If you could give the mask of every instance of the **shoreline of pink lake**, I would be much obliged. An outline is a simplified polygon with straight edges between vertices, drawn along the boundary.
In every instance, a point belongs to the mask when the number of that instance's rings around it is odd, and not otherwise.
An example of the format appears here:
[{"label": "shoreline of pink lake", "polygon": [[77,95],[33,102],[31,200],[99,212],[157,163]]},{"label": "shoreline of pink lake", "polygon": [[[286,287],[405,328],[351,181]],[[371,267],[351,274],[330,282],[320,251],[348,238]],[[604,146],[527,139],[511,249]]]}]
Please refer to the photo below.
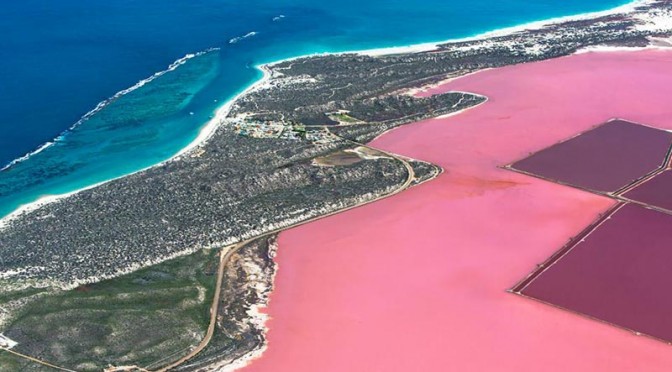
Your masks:
[{"label": "shoreline of pink lake", "polygon": [[553,60],[488,70],[452,81],[422,94],[456,91],[474,92],[490,98],[480,106],[451,117],[427,120],[402,127],[380,137],[370,145],[398,154],[438,164],[446,171],[437,179],[377,202],[280,233],[277,261],[279,266],[269,307],[268,348],[261,357],[250,362],[245,371],[302,372],[319,371],[672,371],[672,346],[600,322],[506,292],[613,204],[613,200],[500,168],[615,117],[672,130],[672,51],[649,50],[632,52],[587,53]]}]

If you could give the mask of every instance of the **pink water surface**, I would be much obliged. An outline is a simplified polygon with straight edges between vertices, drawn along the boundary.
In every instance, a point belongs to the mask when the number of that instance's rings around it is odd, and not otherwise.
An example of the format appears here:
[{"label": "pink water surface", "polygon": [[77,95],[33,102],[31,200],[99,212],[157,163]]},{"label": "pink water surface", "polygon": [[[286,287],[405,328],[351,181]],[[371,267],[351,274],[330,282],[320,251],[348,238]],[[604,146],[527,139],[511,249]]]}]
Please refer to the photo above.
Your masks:
[{"label": "pink water surface", "polygon": [[376,147],[441,165],[447,171],[438,179],[378,202],[281,233],[277,258],[279,269],[269,308],[269,346],[262,357],[252,362],[245,371],[615,371],[672,371],[672,347],[584,317],[506,292],[613,203],[609,199],[498,168],[616,116],[664,128],[672,128],[672,52],[648,51],[643,52],[586,54],[554,60],[491,70],[458,79],[427,94],[452,90],[476,92],[490,97],[486,104],[450,118],[427,120],[392,131],[372,143]]}]

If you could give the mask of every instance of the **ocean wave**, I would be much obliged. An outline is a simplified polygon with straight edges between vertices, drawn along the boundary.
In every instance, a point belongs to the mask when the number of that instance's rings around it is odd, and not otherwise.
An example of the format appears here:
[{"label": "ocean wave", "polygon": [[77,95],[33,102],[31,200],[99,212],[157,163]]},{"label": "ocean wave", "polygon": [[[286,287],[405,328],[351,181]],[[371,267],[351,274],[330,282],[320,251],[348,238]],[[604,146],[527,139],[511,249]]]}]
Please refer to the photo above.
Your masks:
[{"label": "ocean wave", "polygon": [[258,32],[254,31],[252,31],[242,36],[236,37],[233,38],[229,40],[229,44],[234,44],[239,42],[243,40],[254,36],[258,34]]},{"label": "ocean wave", "polygon": [[284,16],[286,15],[281,15],[283,14],[279,15],[275,17],[272,18],[272,21],[278,21],[286,17]]},{"label": "ocean wave", "polygon": [[11,167],[16,164],[26,160],[32,156],[37,154],[43,151],[54,144],[55,144],[56,140],[56,139],[53,141],[47,142],[43,144],[35,150],[13,160],[6,165],[4,167],[0,168],[0,171],[3,171]]},{"label": "ocean wave", "polygon": [[85,114],[76,122],[66,130],[62,132],[54,139],[41,145],[36,149],[7,163],[4,167],[0,168],[0,172],[7,170],[15,165],[27,160],[33,156],[45,150],[65,138],[68,132],[72,131],[91,117],[113,102],[123,96],[143,86],[161,76],[176,69],[191,59],[220,49],[218,48],[210,48],[197,53],[189,53],[173,62],[164,70],[155,73],[151,76],[138,82],[129,88],[119,91],[109,98],[100,102],[91,110]]}]

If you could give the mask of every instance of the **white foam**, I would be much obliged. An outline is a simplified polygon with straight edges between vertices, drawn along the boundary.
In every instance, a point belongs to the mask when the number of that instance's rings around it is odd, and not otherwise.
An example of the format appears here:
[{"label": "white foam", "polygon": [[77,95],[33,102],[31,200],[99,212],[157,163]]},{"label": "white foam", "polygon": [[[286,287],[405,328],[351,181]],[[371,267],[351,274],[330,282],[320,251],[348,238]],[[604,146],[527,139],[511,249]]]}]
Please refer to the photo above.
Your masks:
[{"label": "white foam", "polygon": [[440,45],[449,43],[473,41],[489,38],[509,35],[528,30],[537,30],[552,25],[565,22],[589,19],[616,14],[628,13],[633,11],[638,7],[656,2],[654,0],[635,0],[631,2],[608,10],[584,13],[577,15],[558,17],[539,21],[535,21],[515,26],[503,28],[479,34],[474,36],[462,38],[457,38],[434,42],[422,43],[413,45],[370,49],[356,51],[344,52],[345,53],[353,53],[374,56],[378,56],[403,53],[416,53],[437,50]]},{"label": "white foam", "polygon": [[[200,131],[198,136],[189,144],[169,159],[156,164],[119,177],[95,184],[66,194],[45,196],[37,201],[24,205],[0,220],[0,230],[7,226],[8,222],[20,215],[37,209],[42,206],[69,196],[81,191],[93,188],[116,179],[140,172],[176,159],[207,142],[230,111],[234,103],[242,96],[252,91],[265,88],[270,78],[270,73],[267,67],[301,58],[326,55],[360,54],[376,56],[400,53],[409,53],[425,51],[435,49],[437,45],[453,42],[470,41],[506,35],[530,29],[537,29],[561,22],[594,18],[609,15],[630,12],[641,6],[653,3],[656,0],[635,0],[627,4],[608,10],[533,22],[514,27],[510,27],[488,32],[472,37],[457,39],[452,39],[440,42],[419,44],[408,46],[328,53],[316,53],[287,58],[255,66],[264,72],[262,78],[228,101],[216,111],[215,117],[208,122]],[[203,52],[188,55],[176,61],[166,70],[155,74],[132,87],[119,93],[112,98],[98,105],[104,105],[119,95],[134,90],[161,75],[176,68],[190,58],[204,54],[215,49],[210,49]],[[661,22],[665,25],[668,21],[664,15],[647,17],[643,15],[638,15],[642,23],[639,27],[653,27],[648,22]],[[86,118],[99,110],[98,106],[79,121],[75,126]],[[252,32],[245,35],[255,36],[257,32]]]},{"label": "white foam", "polygon": [[17,164],[26,160],[60,141],[64,139],[67,133],[79,126],[89,118],[120,97],[140,88],[148,83],[165,74],[174,70],[185,63],[190,59],[194,58],[218,49],[219,48],[211,48],[204,51],[197,53],[188,54],[172,63],[164,70],[160,71],[145,79],[141,80],[129,88],[119,91],[109,98],[100,102],[91,110],[84,115],[76,122],[54,139],[41,145],[36,149],[18,158],[13,160],[3,167],[0,171],[3,171]]},{"label": "white foam", "polygon": [[262,66],[257,66],[263,73],[263,77],[228,101],[216,111],[215,115],[200,131],[198,136],[184,148],[170,158],[154,165],[117,177],[81,188],[67,193],[55,195],[46,195],[33,202],[22,205],[12,212],[4,217],[0,219],[0,231],[7,226],[11,221],[24,214],[29,213],[40,208],[45,205],[61,200],[82,191],[88,190],[117,179],[125,177],[166,163],[174,160],[196,148],[204,144],[209,139],[226,117],[237,99],[246,94],[257,89],[261,89],[270,79],[270,74],[268,70]]},{"label": "white foam", "polygon": [[304,58],[334,55],[357,54],[371,56],[373,57],[406,53],[415,53],[433,51],[438,49],[440,45],[454,43],[483,40],[494,37],[506,36],[528,30],[536,30],[559,23],[589,19],[617,14],[623,14],[633,12],[636,8],[656,2],[656,0],[634,0],[626,4],[617,7],[602,11],[584,13],[576,15],[566,16],[531,22],[515,26],[498,29],[468,37],[448,39],[440,41],[421,43],[403,46],[398,46],[334,52],[319,52],[301,55],[287,58],[266,63],[264,65],[271,66]]},{"label": "white foam", "polygon": [[15,159],[0,169],[0,171],[3,171],[11,167],[16,164],[26,160],[32,156],[37,154],[43,151],[54,144],[57,140],[58,138],[53,141],[44,143],[44,144],[39,147],[35,150],[24,155],[16,159]]},{"label": "white foam", "polygon": [[252,31],[242,36],[236,37],[233,38],[229,40],[229,44],[234,44],[239,42],[243,40],[254,36],[258,34],[258,32],[254,31]]}]

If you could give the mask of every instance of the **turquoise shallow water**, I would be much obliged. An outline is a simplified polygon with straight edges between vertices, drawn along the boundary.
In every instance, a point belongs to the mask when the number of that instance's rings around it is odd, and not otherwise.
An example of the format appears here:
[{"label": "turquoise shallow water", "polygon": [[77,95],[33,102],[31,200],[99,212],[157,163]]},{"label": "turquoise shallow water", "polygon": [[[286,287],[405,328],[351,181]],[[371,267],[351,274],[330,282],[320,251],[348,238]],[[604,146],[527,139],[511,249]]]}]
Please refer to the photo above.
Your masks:
[{"label": "turquoise shallow water", "polygon": [[[44,195],[68,192],[152,165],[170,157],[193,140],[218,107],[261,76],[255,64],[316,52],[352,50],[409,44],[469,36],[495,29],[542,19],[606,9],[627,3],[622,0],[542,0],[476,0],[469,2],[429,0],[415,2],[392,0],[316,2],[305,0],[255,0],[246,2],[229,0],[196,0],[178,4],[155,0],[133,1],[28,0],[3,4],[0,14],[0,48],[6,52],[0,62],[0,168],[49,142],[53,144],[0,172],[0,216]],[[105,107],[84,119],[79,119],[102,101],[166,68],[184,55],[209,49],[219,48],[183,61],[180,65],[127,94],[112,99]],[[255,36],[229,41],[255,31]]]}]

